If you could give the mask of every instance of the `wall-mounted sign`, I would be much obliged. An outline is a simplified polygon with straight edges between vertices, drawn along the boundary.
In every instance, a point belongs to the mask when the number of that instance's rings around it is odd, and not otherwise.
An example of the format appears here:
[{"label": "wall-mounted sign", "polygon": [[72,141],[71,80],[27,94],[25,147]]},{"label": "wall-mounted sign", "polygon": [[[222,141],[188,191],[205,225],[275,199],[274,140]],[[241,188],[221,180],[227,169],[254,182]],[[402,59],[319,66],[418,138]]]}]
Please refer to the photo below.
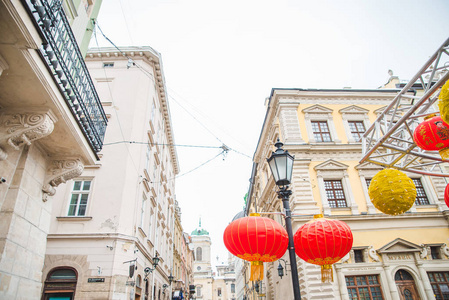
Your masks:
[{"label": "wall-mounted sign", "polygon": [[101,282],[105,282],[105,278],[88,278],[88,283]]}]

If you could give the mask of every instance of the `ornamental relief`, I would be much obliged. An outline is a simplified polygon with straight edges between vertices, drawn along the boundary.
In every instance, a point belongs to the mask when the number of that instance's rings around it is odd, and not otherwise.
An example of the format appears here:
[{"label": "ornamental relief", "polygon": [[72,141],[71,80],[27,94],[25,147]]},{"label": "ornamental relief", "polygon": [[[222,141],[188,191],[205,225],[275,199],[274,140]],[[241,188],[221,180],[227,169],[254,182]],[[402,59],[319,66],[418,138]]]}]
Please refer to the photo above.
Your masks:
[{"label": "ornamental relief", "polygon": [[64,159],[55,160],[51,161],[49,168],[47,169],[45,183],[42,190],[43,190],[44,194],[43,200],[46,202],[48,195],[53,196],[56,192],[55,188],[60,184],[77,177],[81,175],[84,169],[84,164],[82,163],[80,158]]},{"label": "ornamental relief", "polygon": [[5,113],[0,116],[0,144],[11,146],[14,150],[18,150],[23,145],[29,145],[36,140],[40,139],[52,133],[56,119],[50,111],[45,113],[32,112],[26,113]]}]

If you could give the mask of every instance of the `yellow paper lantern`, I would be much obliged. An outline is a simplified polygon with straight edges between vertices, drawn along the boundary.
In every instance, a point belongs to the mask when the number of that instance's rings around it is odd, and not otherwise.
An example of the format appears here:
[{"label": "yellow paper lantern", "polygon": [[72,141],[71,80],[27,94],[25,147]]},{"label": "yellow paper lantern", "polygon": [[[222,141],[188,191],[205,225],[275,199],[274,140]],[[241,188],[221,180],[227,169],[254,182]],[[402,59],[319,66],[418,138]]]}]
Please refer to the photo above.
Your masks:
[{"label": "yellow paper lantern", "polygon": [[439,104],[440,114],[441,118],[447,123],[449,123],[449,79],[443,86],[440,92],[438,106]]},{"label": "yellow paper lantern", "polygon": [[371,180],[369,188],[369,195],[374,206],[383,213],[391,215],[397,215],[406,212],[411,208],[415,201],[417,192],[416,193],[416,188],[412,180],[404,173],[395,169],[384,169],[376,174]]}]

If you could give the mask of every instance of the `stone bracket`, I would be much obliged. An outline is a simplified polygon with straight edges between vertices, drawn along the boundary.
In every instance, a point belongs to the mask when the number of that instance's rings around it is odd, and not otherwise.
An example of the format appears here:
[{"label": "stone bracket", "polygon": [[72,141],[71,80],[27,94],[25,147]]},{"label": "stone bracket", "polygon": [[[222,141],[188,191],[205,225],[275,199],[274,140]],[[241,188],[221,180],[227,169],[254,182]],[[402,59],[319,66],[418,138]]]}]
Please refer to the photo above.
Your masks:
[{"label": "stone bracket", "polygon": [[6,147],[8,146],[18,151],[22,145],[31,145],[31,143],[35,141],[51,134],[54,128],[54,124],[57,120],[57,119],[50,110],[46,112],[29,112],[21,113],[5,112],[0,115],[0,146],[0,160],[6,159],[7,155],[7,151]]},{"label": "stone bracket", "polygon": [[43,202],[47,201],[48,196],[53,196],[56,192],[55,188],[60,184],[77,177],[81,175],[84,169],[84,165],[80,158],[67,158],[63,159],[56,159],[51,161],[46,173],[46,177],[42,191],[44,192],[43,197]]}]

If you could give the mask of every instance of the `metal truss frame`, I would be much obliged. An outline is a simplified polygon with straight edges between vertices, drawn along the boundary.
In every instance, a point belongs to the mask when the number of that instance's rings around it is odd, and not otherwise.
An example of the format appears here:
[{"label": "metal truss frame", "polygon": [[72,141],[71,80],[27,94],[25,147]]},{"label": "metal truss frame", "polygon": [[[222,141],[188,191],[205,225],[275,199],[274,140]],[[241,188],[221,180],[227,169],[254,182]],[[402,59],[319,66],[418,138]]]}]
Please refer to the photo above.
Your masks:
[{"label": "metal truss frame", "polygon": [[[442,164],[449,163],[448,161],[443,161],[437,151],[425,151],[416,146],[413,140],[413,134],[414,130],[424,117],[433,113],[439,114],[437,103],[440,88],[449,78],[449,37],[430,58],[412,79],[408,82],[365,133],[362,138],[362,152],[363,156],[359,163],[373,163],[382,166],[425,175],[444,177],[449,177],[449,174],[444,174]],[[425,92],[421,96],[417,96],[413,90],[417,86]]]}]

